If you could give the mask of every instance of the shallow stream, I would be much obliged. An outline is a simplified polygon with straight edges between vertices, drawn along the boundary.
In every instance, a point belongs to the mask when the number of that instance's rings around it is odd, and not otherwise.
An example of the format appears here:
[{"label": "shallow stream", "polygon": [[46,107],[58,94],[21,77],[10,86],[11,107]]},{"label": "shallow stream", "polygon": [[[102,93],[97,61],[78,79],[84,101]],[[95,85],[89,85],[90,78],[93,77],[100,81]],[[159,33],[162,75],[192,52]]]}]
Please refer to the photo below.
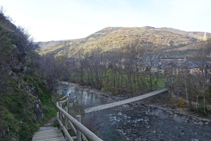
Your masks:
[{"label": "shallow stream", "polygon": [[[191,120],[188,120],[186,116],[180,116],[176,114],[170,114],[162,110],[154,108],[138,103],[121,106],[114,108],[98,112],[90,113],[84,116],[83,119],[84,124],[101,138],[106,141],[129,141],[127,140],[136,141],[211,141],[211,125],[198,125],[194,124]],[[76,90],[74,86],[60,86],[58,93],[61,94],[65,89],[69,93],[74,93],[77,97],[80,104],[87,108],[107,103],[108,101],[104,99],[100,96],[90,93],[90,90],[80,88]]]}]

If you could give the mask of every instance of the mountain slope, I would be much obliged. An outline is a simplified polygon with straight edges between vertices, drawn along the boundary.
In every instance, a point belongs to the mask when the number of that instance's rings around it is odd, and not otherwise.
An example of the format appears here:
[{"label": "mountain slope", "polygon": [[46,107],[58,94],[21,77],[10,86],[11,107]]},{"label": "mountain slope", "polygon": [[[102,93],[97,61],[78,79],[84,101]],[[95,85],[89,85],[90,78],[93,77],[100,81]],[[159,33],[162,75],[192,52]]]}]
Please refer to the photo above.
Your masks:
[{"label": "mountain slope", "polygon": [[199,40],[201,33],[197,33],[193,32],[188,33],[179,30],[167,28],[156,28],[147,26],[145,27],[108,27],[101,30],[85,38],[76,40],[69,40],[61,42],[59,45],[53,45],[50,47],[45,46],[45,49],[41,47],[40,54],[44,54],[49,52],[53,52],[58,55],[68,55],[68,57],[77,57],[81,58],[82,57],[91,55],[94,51],[98,50],[98,53],[104,53],[113,50],[120,50],[126,47],[126,46],[130,47],[136,45],[137,49],[143,48],[147,48],[152,50],[156,48],[170,48],[176,46],[182,46],[197,42]]},{"label": "mountain slope", "polygon": [[[184,31],[177,29],[164,27],[159,29],[170,31],[173,32],[183,35],[184,35],[195,38],[201,40],[203,40],[204,34],[204,32],[190,32]],[[211,33],[206,33],[207,38],[211,37]]]}]

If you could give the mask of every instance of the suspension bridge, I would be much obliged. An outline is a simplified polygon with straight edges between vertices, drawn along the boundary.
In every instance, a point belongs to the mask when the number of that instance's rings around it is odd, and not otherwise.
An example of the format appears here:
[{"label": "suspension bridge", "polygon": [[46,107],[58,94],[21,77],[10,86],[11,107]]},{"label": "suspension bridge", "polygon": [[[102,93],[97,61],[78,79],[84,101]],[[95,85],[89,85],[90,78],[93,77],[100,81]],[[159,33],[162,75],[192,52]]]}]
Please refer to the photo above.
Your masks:
[{"label": "suspension bridge", "polygon": [[168,90],[167,88],[163,88],[163,89],[155,91],[142,95],[127,99],[111,103],[97,106],[85,109],[85,113],[89,113],[103,110],[111,108],[122,105],[134,102],[139,101],[146,98],[156,95],[169,91]]}]

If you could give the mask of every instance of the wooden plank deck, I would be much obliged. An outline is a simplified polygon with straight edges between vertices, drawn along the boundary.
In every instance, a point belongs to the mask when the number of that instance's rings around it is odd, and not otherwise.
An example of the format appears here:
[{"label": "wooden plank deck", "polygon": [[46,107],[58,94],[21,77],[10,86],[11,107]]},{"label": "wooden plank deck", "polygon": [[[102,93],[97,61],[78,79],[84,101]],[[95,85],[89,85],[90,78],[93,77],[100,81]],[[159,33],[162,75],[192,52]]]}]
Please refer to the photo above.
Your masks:
[{"label": "wooden plank deck", "polygon": [[166,88],[163,89],[151,92],[146,94],[131,98],[120,101],[115,102],[107,104],[97,106],[85,109],[85,113],[89,113],[102,110],[115,107],[118,106],[130,103],[138,101],[152,96],[163,93],[163,92],[167,92],[169,90]]},{"label": "wooden plank deck", "polygon": [[62,134],[61,130],[60,130],[57,128],[54,128],[46,130],[36,132],[33,137],[32,140],[33,141],[65,141],[64,136]]}]

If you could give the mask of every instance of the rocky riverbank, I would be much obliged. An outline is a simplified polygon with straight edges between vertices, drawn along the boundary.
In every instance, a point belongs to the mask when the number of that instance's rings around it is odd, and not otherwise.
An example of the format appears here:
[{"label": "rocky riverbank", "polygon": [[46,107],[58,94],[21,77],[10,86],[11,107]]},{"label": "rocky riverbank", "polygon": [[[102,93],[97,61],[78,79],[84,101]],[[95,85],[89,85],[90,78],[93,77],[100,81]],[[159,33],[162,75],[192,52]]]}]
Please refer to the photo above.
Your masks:
[{"label": "rocky riverbank", "polygon": [[[169,114],[170,117],[175,116],[183,116],[185,120],[184,122],[191,122],[197,125],[211,125],[211,119],[203,118],[194,115],[190,115],[190,114],[179,109],[173,109],[165,105],[161,106],[153,104],[144,104],[144,100],[143,100],[138,102],[127,104],[128,105],[119,106],[118,109],[120,108],[125,109],[131,111],[133,110],[133,108],[141,107],[145,109],[145,114],[147,115],[151,115],[158,116],[158,112],[154,112],[157,110],[161,110],[164,111]],[[62,85],[66,85],[70,86],[75,87],[76,90],[80,90],[87,91],[88,93],[96,95],[102,99],[103,100],[108,102],[106,103],[109,103],[125,99],[127,98],[121,95],[113,96],[109,93],[103,93],[100,91],[96,89],[94,89],[90,87],[85,86],[81,86],[78,84],[65,82],[61,82]]]},{"label": "rocky riverbank", "polygon": [[139,102],[135,103],[121,106],[113,110],[117,111],[111,114],[110,115],[110,121],[116,129],[120,135],[125,137],[125,140],[144,141],[148,140],[153,141],[161,140],[163,141],[167,140],[168,141],[177,141],[181,140],[194,141],[208,140],[211,138],[210,131],[211,133],[210,122],[206,120],[197,118],[193,118],[188,115],[184,117],[184,114],[180,115],[180,113],[176,113],[170,109],[166,110],[159,107],[159,108],[149,105],[141,104],[143,103]]},{"label": "rocky riverbank", "polygon": [[[211,123],[209,119],[202,118],[198,117],[188,114],[183,110],[170,107],[162,98],[163,96],[155,96],[150,99],[144,100],[137,102],[128,104],[105,110],[84,115],[84,121],[89,124],[85,125],[90,129],[95,128],[92,130],[104,140],[115,141],[119,140],[124,141],[132,140],[137,141],[144,141],[148,140],[152,141],[163,140],[176,140],[185,140],[194,141],[209,140],[211,137],[211,129],[210,127]],[[127,98],[123,96],[113,96],[108,93],[102,93],[98,90],[92,89],[91,87],[81,86],[76,84],[68,83],[64,89],[73,90],[76,94],[81,101],[85,107],[91,107],[120,100]],[[155,104],[151,101],[158,101],[159,104]],[[69,85],[71,88],[68,89]],[[99,100],[102,99],[102,101]]]}]

